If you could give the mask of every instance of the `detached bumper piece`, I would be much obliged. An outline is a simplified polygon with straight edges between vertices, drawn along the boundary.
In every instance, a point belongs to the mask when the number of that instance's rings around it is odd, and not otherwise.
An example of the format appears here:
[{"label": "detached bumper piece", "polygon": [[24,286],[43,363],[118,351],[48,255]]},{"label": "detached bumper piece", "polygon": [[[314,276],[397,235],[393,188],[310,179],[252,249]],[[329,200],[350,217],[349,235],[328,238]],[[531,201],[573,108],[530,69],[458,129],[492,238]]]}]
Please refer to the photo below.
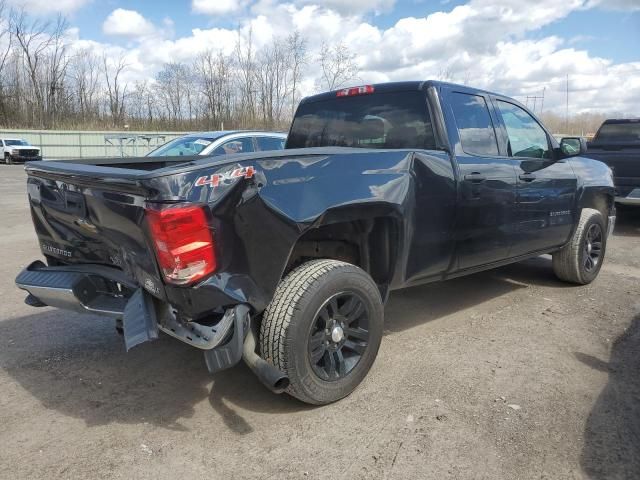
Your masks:
[{"label": "detached bumper piece", "polygon": [[37,307],[48,306],[84,313],[93,313],[123,319],[125,346],[127,351],[135,346],[158,337],[157,318],[152,298],[143,290],[135,285],[118,269],[97,265],[48,267],[40,261],[35,261],[21,272],[16,279],[16,285],[29,293],[25,300],[26,304]]},{"label": "detached bumper piece", "polygon": [[39,260],[31,264],[19,274],[16,280],[16,285],[30,294],[25,301],[28,305],[37,306],[48,306],[80,312],[87,312],[117,317],[122,317],[129,297],[125,289],[131,287],[128,281],[124,279],[122,273],[112,268],[97,266],[88,266],[83,269],[79,269],[75,267],[48,267]]},{"label": "detached bumper piece", "polygon": [[208,369],[212,373],[232,367],[242,359],[244,353],[246,358],[245,340],[250,330],[249,307],[243,303],[227,309],[221,319],[214,325],[204,325],[194,322],[179,322],[168,304],[158,301],[123,274],[120,270],[100,265],[88,265],[49,267],[37,260],[23,270],[16,279],[17,286],[29,293],[24,303],[35,307],[50,306],[82,313],[94,313],[122,319],[126,350],[147,341],[157,339],[159,329],[171,336],[203,351]]}]

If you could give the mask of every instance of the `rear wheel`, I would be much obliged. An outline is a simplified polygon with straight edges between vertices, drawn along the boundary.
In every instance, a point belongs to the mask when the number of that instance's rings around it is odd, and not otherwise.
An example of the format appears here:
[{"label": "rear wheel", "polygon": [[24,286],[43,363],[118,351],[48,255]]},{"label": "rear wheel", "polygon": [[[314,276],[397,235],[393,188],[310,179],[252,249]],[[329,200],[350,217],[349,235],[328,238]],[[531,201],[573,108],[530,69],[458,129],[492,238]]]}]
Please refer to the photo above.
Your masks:
[{"label": "rear wheel", "polygon": [[307,403],[324,404],[336,401],[350,394],[364,378],[373,364],[381,341],[383,328],[383,308],[379,290],[369,275],[361,269],[348,263],[331,260],[314,260],[301,265],[290,273],[280,282],[273,299],[263,314],[260,332],[260,345],[262,356],[282,371],[289,377],[290,383],[287,393]]},{"label": "rear wheel", "polygon": [[565,281],[578,284],[587,284],[593,281],[597,276],[604,260],[606,245],[607,226],[604,217],[597,209],[583,209],[578,226],[570,242],[561,250],[553,254],[553,268],[557,277]]}]

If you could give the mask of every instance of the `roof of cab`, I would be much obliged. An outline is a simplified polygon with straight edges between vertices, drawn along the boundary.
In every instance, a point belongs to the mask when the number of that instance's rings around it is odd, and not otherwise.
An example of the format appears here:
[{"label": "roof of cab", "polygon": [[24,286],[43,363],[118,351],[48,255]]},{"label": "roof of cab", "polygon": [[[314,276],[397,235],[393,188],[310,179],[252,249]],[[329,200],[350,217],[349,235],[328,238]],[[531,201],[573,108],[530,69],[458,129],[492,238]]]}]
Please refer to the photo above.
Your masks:
[{"label": "roof of cab", "polygon": [[[391,82],[371,84],[374,88],[374,93],[379,93],[401,91],[424,90],[431,86],[438,87],[446,86],[463,89],[469,91],[482,92],[480,93],[502,96],[503,95],[463,85],[456,84],[434,80],[425,80],[423,81],[413,81]],[[307,97],[301,100],[300,104],[308,103],[335,98],[338,91],[344,90],[344,88],[334,90]],[[357,87],[355,85],[351,87]]]}]

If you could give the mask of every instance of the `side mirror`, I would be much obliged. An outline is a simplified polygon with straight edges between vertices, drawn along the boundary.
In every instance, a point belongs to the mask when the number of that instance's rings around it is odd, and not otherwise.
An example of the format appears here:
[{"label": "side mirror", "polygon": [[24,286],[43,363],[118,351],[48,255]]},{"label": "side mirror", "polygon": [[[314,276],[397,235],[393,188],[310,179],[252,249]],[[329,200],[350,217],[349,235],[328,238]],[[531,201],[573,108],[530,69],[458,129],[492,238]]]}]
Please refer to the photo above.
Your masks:
[{"label": "side mirror", "polygon": [[587,151],[587,143],[585,139],[580,137],[566,137],[561,139],[560,145],[560,149],[564,157],[571,157],[585,154]]}]

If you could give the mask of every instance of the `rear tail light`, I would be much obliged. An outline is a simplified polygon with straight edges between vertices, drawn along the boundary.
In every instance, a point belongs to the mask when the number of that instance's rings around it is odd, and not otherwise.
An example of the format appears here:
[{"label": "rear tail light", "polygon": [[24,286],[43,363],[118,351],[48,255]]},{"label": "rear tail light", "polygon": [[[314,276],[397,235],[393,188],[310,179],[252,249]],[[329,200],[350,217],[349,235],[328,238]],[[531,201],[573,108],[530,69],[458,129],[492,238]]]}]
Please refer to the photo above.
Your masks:
[{"label": "rear tail light", "polygon": [[360,86],[342,89],[337,91],[336,94],[337,97],[345,97],[361,95],[374,93],[375,89],[372,85],[363,85],[365,86]]},{"label": "rear tail light", "polygon": [[204,278],[214,272],[216,268],[216,261],[213,235],[206,217],[204,207],[190,204],[183,205],[178,204],[161,208],[145,208],[146,214],[155,248],[159,265],[166,281],[175,284],[188,284]]}]

